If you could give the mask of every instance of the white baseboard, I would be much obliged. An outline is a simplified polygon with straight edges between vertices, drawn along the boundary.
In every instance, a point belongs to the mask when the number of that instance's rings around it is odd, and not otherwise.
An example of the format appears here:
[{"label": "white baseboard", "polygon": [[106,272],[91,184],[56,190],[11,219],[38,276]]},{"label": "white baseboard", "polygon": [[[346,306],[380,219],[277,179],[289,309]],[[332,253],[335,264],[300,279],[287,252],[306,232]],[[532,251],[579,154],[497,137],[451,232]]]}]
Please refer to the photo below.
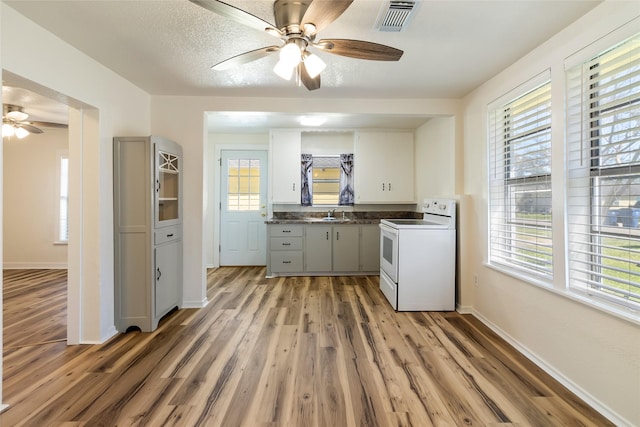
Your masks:
[{"label": "white baseboard", "polygon": [[4,411],[10,407],[10,405],[8,404],[0,404],[0,413],[4,412]]},{"label": "white baseboard", "polygon": [[101,337],[101,344],[106,342],[118,334],[118,332],[114,324],[109,329],[106,334]]},{"label": "white baseboard", "polygon": [[472,309],[470,313],[515,348],[522,354],[544,371],[560,383],[617,426],[622,427],[624,426],[633,427],[632,423],[620,416],[600,401],[564,375],[512,337],[503,330],[476,311]]},{"label": "white baseboard", "polygon": [[30,262],[3,262],[3,269],[67,269],[68,267],[67,263],[52,263]]},{"label": "white baseboard", "polygon": [[474,310],[472,306],[464,306],[456,305],[456,311],[461,314],[475,314]]},{"label": "white baseboard", "polygon": [[194,308],[198,309],[203,308],[207,306],[209,302],[209,300],[205,297],[203,300],[199,301],[183,301],[182,307],[180,308]]}]

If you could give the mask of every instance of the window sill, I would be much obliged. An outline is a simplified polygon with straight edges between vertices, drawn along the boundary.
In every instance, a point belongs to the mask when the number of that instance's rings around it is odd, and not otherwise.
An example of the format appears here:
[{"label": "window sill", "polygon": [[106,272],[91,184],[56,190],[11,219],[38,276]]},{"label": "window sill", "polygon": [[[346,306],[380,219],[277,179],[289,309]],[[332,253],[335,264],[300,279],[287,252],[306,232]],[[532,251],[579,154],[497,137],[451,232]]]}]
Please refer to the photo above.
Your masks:
[{"label": "window sill", "polygon": [[617,304],[611,303],[578,290],[570,289],[560,289],[553,287],[551,282],[546,281],[541,278],[532,277],[504,266],[494,265],[495,264],[484,263],[485,266],[493,270],[535,286],[542,289],[592,308],[609,315],[631,323],[640,327],[640,312]]}]

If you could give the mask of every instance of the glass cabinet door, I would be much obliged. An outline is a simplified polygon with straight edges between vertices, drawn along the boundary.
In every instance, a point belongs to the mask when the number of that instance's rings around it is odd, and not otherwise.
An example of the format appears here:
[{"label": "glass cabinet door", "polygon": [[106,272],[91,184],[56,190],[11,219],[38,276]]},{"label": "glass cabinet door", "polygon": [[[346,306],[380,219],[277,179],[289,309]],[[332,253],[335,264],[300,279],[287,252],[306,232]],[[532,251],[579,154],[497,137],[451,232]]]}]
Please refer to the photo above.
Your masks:
[{"label": "glass cabinet door", "polygon": [[157,153],[157,178],[156,182],[157,204],[157,221],[160,223],[168,221],[179,220],[179,188],[180,170],[179,157],[174,154],[158,150]]}]

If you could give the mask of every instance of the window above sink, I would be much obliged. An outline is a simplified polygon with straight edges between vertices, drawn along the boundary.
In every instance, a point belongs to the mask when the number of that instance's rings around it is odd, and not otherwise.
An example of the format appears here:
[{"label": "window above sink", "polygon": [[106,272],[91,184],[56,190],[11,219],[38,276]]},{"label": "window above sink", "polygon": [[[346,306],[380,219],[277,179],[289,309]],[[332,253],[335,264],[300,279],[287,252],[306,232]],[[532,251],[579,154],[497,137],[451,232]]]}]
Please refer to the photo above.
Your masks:
[{"label": "window above sink", "polygon": [[301,189],[301,206],[348,206],[353,205],[353,132],[303,132],[302,137],[301,174],[302,178]]}]

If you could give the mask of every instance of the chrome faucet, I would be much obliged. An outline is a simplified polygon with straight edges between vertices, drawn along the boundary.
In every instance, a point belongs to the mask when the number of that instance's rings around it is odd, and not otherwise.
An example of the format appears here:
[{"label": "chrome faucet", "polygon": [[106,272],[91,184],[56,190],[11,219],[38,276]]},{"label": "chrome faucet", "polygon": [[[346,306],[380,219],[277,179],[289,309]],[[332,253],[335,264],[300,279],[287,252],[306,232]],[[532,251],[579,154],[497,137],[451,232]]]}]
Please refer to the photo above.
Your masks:
[{"label": "chrome faucet", "polygon": [[336,208],[333,209],[328,211],[327,213],[327,217],[330,218],[334,217],[336,209]]}]

